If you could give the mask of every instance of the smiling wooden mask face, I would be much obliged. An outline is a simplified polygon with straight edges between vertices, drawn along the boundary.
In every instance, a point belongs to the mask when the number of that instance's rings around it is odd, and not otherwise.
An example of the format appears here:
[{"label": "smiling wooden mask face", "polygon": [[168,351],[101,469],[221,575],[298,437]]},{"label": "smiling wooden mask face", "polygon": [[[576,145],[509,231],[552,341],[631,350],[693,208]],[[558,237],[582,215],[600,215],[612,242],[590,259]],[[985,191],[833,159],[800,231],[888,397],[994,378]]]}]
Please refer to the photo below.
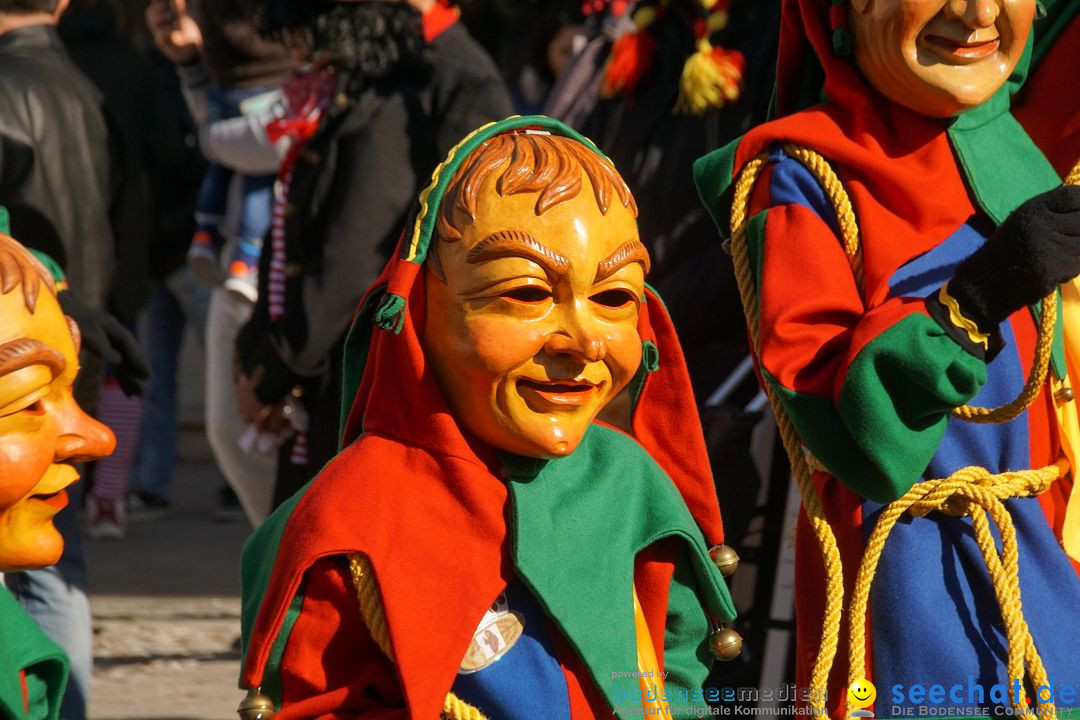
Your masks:
[{"label": "smiling wooden mask face", "polygon": [[851,0],[851,23],[855,38],[855,59],[864,76],[880,92],[894,101],[923,115],[943,118],[950,117],[985,102],[1003,86],[1022,56],[1034,16],[1036,0]]},{"label": "smiling wooden mask face", "polygon": [[478,184],[474,218],[462,226],[460,240],[440,240],[433,249],[439,270],[427,269],[427,315],[424,338],[425,351],[458,422],[495,448],[530,457],[547,458],[567,455],[577,447],[590,423],[611,399],[627,385],[640,365],[642,350],[637,326],[649,258],[638,238],[634,208],[615,201],[602,213],[589,178],[579,168],[580,192],[540,211],[537,192],[500,195],[501,178],[497,170]]},{"label": "smiling wooden mask face", "polygon": [[[48,566],[58,561],[63,550],[63,541],[53,524],[54,515],[67,504],[66,488],[80,477],[74,464],[108,455],[116,444],[110,429],[83,413],[70,391],[79,367],[77,341],[53,293],[42,284],[30,310],[21,282],[0,295],[0,572]],[[11,240],[0,235],[0,251],[8,261],[26,252]]]}]

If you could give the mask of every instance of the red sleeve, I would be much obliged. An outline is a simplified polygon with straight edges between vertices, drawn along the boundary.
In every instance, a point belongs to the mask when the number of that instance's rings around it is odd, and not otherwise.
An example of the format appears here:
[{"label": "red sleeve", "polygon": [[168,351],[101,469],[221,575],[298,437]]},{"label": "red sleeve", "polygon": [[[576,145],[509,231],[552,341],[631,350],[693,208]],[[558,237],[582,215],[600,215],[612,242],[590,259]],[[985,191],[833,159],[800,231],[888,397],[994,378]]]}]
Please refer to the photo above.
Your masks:
[{"label": "red sleeve", "polygon": [[662,671],[664,666],[665,635],[668,621],[668,604],[669,592],[681,540],[670,537],[656,542],[640,551],[635,560],[634,583],[651,636],[653,645]]},{"label": "red sleeve", "polygon": [[343,557],[331,557],[319,561],[306,573],[302,607],[288,639],[281,663],[282,707],[275,720],[291,720],[295,718],[362,718],[366,720],[405,720],[408,716],[403,696],[392,665],[372,639],[361,617],[354,588]]}]

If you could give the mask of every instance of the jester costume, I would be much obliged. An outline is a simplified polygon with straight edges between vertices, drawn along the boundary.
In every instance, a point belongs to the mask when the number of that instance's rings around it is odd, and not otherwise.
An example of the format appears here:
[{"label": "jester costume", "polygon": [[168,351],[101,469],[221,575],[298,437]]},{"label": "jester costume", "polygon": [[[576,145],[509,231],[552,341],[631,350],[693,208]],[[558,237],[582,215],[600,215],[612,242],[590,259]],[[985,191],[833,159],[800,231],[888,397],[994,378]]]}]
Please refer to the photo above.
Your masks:
[{"label": "jester costume", "polygon": [[[651,641],[672,707],[704,710],[700,689],[711,664],[706,643],[711,624],[732,619],[734,611],[722,578],[706,551],[723,536],[715,492],[681,353],[663,306],[650,290],[642,304],[638,329],[643,341],[642,362],[630,389],[635,400],[632,436],[596,421],[574,453],[556,460],[541,460],[504,454],[469,435],[452,416],[420,344],[425,320],[424,263],[445,189],[464,159],[491,137],[527,129],[568,136],[596,148],[562,124],[544,117],[524,117],[485,126],[463,141],[437,171],[390,264],[362,302],[346,345],[343,450],[310,485],[280,508],[248,542],[243,559],[245,653],[241,686],[261,689],[280,709],[278,719],[324,715],[433,718],[446,708],[448,692],[492,718],[592,718],[642,708],[635,623]],[[360,612],[371,605],[372,590],[386,622]]]},{"label": "jester costume", "polygon": [[[998,328],[1002,348],[988,361],[969,351],[931,317],[928,299],[1024,200],[1060,185],[1059,177],[1009,112],[1010,95],[1021,83],[1031,46],[1008,84],[988,102],[947,122],[928,118],[890,101],[867,85],[851,57],[835,50],[827,0],[786,0],[783,11],[777,98],[780,117],[698,162],[694,170],[702,198],[723,233],[727,234],[735,180],[754,158],[764,158],[761,172],[749,195],[744,246],[748,255],[749,299],[760,309],[751,330],[759,374],[813,458],[812,488],[835,535],[843,572],[843,598],[853,597],[856,572],[884,505],[901,497],[918,482],[948,477],[964,467],[980,466],[992,474],[1052,466],[1064,455],[1075,468],[1075,411],[1060,321],[1054,336],[1050,376],[1026,411],[1004,424],[975,424],[950,416],[965,403],[996,408],[1017,397],[1031,367],[1039,307],[1016,311]],[[832,715],[841,715],[848,678],[848,622],[866,630],[866,667],[854,669],[877,686],[877,716],[920,713],[908,690],[914,684],[964,688],[936,707],[1009,705],[1009,700],[991,697],[992,686],[1010,683],[1001,609],[969,516],[936,512],[900,518],[888,537],[871,587],[867,617],[851,619],[847,601],[826,703]],[[1070,472],[1037,496],[1004,499],[1019,547],[1019,582],[1024,620],[1054,688],[1080,687],[1080,580],[1061,543],[1074,481]],[[838,642],[836,636],[822,638],[826,572],[805,510],[798,526],[796,576],[797,682],[808,687],[819,648]],[[842,221],[818,176],[801,162],[799,147],[816,151],[830,164],[851,201],[861,240],[861,267],[853,267],[840,239]],[[800,111],[800,94],[822,98],[809,70],[824,70],[823,102]],[[1078,702],[1054,692],[1059,714]]]}]

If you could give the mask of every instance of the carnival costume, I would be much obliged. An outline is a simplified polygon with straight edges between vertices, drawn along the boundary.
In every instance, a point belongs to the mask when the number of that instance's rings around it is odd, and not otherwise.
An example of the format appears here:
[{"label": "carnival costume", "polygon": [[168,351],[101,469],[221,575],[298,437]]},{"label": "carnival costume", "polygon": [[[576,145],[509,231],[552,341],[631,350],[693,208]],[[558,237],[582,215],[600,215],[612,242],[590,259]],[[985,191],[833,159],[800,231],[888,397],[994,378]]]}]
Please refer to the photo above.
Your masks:
[{"label": "carnival costume", "polygon": [[390,263],[362,304],[346,345],[343,450],[303,492],[290,500],[250,540],[243,557],[245,662],[240,684],[269,696],[282,718],[346,714],[377,717],[593,718],[630,706],[641,712],[640,691],[661,685],[656,676],[634,678],[640,667],[662,669],[670,707],[704,709],[700,687],[709,671],[709,627],[734,618],[733,606],[706,543],[720,543],[722,528],[706,453],[678,342],[660,301],[650,290],[638,315],[643,359],[630,388],[634,401],[633,436],[596,421],[573,453],[553,461],[525,458],[498,451],[469,435],[452,415],[420,343],[425,319],[425,266],[443,193],[463,161],[487,141],[503,133],[542,132],[573,138],[600,155],[592,144],[555,120],[524,116],[483,127],[464,140],[436,172]]},{"label": "carnival costume", "polygon": [[[1022,82],[1031,44],[1011,80],[991,100],[946,122],[923,116],[887,99],[868,86],[850,56],[846,3],[815,0],[785,2],[778,79],[779,118],[698,162],[695,172],[703,200],[724,234],[729,233],[759,373],[778,413],[805,502],[796,537],[797,682],[819,694],[816,704],[842,714],[844,688],[864,676],[878,687],[877,716],[918,713],[922,700],[907,692],[913,685],[961,687],[960,697],[945,696],[944,707],[1026,706],[1027,691],[994,697],[991,689],[1026,676],[1031,686],[1080,687],[1080,580],[1061,543],[1078,447],[1069,436],[1077,418],[1060,323],[1053,324],[1056,301],[1012,312],[989,337],[957,313],[947,284],[960,285],[958,267],[1004,225],[1016,224],[1021,203],[1060,184],[1060,178],[1009,112],[1010,95]],[[819,61],[824,70],[824,101],[799,112],[800,92],[820,99],[810,73]],[[1023,296],[1023,287],[1003,283],[997,293],[1002,304]],[[986,256],[965,267],[965,279],[986,270]],[[1053,697],[1058,711],[1079,704],[1067,694]],[[967,405],[1008,410],[987,414]],[[1032,371],[1048,363],[1048,377]]]}]

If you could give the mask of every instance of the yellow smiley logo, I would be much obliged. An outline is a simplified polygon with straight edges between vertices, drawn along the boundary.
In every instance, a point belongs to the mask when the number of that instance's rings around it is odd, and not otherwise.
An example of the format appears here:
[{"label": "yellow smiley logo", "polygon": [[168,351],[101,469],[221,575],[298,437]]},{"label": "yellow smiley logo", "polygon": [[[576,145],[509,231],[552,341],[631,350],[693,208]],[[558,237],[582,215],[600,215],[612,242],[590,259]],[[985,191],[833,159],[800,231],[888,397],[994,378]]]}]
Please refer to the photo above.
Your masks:
[{"label": "yellow smiley logo", "polygon": [[862,678],[848,688],[848,696],[849,704],[857,708],[865,708],[871,705],[874,701],[876,697],[876,690],[873,684],[865,678]]}]

